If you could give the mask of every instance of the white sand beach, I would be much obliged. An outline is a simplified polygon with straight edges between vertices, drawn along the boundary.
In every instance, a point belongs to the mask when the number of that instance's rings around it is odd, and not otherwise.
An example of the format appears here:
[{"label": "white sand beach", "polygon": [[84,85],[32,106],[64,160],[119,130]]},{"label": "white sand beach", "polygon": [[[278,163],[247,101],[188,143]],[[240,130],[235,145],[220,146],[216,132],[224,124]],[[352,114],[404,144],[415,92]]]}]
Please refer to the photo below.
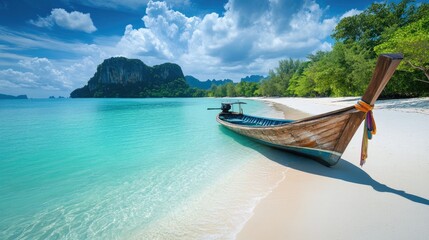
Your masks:
[{"label": "white sand beach", "polygon": [[[266,197],[260,201],[238,235],[236,239],[428,239],[429,233],[429,98],[377,101],[374,114],[377,125],[377,135],[369,142],[368,159],[363,167],[359,166],[360,151],[362,134],[362,127],[358,130],[343,155],[341,160],[335,167],[327,168],[312,160],[275,150],[263,153],[267,158],[289,168],[283,181]],[[292,98],[269,98],[260,100],[276,103],[276,109],[284,111],[288,118],[298,118],[309,114],[313,115],[355,104],[358,98],[320,98],[314,99]],[[284,105],[295,108],[295,110],[282,106]]]}]

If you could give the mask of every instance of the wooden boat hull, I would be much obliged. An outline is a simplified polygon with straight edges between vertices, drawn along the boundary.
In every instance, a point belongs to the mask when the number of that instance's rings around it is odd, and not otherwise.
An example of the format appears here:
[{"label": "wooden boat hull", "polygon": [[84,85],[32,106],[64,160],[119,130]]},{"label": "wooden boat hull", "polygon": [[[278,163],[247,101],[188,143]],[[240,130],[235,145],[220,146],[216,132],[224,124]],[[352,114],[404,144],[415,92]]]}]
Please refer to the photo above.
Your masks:
[{"label": "wooden boat hull", "polygon": [[[230,122],[231,119],[242,118],[246,116],[235,113],[226,114],[221,112],[217,117],[217,120],[220,124],[237,133],[253,139],[266,145],[278,148],[314,159],[327,166],[335,165],[339,160],[346,147],[340,144],[349,135],[351,138],[364,118],[364,114],[352,108],[346,108],[341,110],[329,113],[327,116],[315,118],[311,117],[297,121],[292,121],[281,124],[270,126],[246,125]],[[348,133],[353,128],[353,134],[349,134],[344,135],[347,126]],[[267,118],[258,118],[262,122]]]},{"label": "wooden boat hull", "polygon": [[[370,110],[392,76],[403,57],[401,54],[382,54],[379,57],[371,80],[366,91],[357,107],[353,106],[296,121],[280,120],[249,116],[242,113],[241,106],[242,102],[232,103],[223,103],[221,108],[222,112],[217,115],[217,121],[224,126],[237,133],[248,137],[268,145],[306,156],[314,159],[328,166],[334,165],[338,162],[354,134],[362,122],[365,118],[366,114]],[[233,104],[238,104],[240,109],[238,113],[230,111]],[[363,150],[361,158],[361,165],[366,157],[366,151]]]}]

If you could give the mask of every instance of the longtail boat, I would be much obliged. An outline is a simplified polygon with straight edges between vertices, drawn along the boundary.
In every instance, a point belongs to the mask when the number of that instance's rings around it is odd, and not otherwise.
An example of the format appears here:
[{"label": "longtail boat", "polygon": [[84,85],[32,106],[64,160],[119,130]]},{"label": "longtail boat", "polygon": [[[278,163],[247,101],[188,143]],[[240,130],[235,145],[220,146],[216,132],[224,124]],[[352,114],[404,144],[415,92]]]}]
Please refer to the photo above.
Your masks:
[{"label": "longtail boat", "polygon": [[[402,54],[384,54],[379,56],[372,78],[365,93],[361,99],[356,105],[330,112],[297,120],[274,119],[252,116],[244,114],[241,107],[242,102],[222,103],[221,108],[208,108],[208,110],[218,109],[222,110],[217,116],[216,120],[222,125],[235,132],[270,146],[282,149],[314,159],[327,166],[333,166],[338,162],[349,143],[362,122],[365,118],[364,136],[362,142],[361,165],[365,162],[366,156],[367,141],[375,134],[375,123],[372,117],[372,108],[402,59]],[[238,112],[231,111],[233,105],[237,104],[240,107]]]}]

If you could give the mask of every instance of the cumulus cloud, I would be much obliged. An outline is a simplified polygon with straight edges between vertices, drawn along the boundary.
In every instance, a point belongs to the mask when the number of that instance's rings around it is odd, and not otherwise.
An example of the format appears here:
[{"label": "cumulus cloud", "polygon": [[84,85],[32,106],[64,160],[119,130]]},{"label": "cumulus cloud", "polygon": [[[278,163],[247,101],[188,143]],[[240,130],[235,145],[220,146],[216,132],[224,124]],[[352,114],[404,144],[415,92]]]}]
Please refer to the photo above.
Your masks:
[{"label": "cumulus cloud", "polygon": [[36,57],[30,59],[20,60],[18,64],[22,67],[29,71],[37,77],[33,79],[35,80],[32,82],[42,88],[49,89],[63,90],[61,89],[70,89],[71,85],[64,73],[56,68],[47,58],[40,58]]},{"label": "cumulus cloud", "polygon": [[[15,92],[18,94],[27,93],[31,96],[36,96],[46,97],[47,92],[68,96],[71,90],[84,85],[94,73],[98,64],[100,64],[104,59],[115,55],[114,44],[111,42],[117,42],[119,38],[115,37],[111,38],[94,39],[94,44],[88,44],[76,42],[67,42],[45,36],[20,32],[8,29],[4,27],[0,27],[0,42],[5,43],[0,45],[0,81],[0,92]],[[54,60],[41,57],[32,57],[21,54],[28,49],[43,49],[43,51],[58,51],[58,49],[68,53],[69,58],[64,59],[58,58]]]},{"label": "cumulus cloud", "polygon": [[269,1],[251,0],[232,0],[227,3],[225,7],[228,12],[228,15],[234,19],[238,27],[242,28],[246,28],[252,26],[255,22],[259,22],[271,8]]},{"label": "cumulus cloud", "polygon": [[343,14],[340,18],[340,20],[344,18],[349,17],[356,15],[357,15],[363,12],[363,11],[355,9],[352,9]]},{"label": "cumulus cloud", "polygon": [[[50,91],[57,91],[67,93],[77,87],[81,87],[88,79],[88,75],[91,71],[92,75],[96,66],[91,57],[86,57],[76,62],[72,63],[54,64],[49,59],[36,57],[21,60],[17,63],[21,70],[17,70],[9,68],[4,70],[0,70],[0,88],[12,88],[35,89]],[[75,77],[81,77],[82,81],[76,81]]]},{"label": "cumulus cloud", "polygon": [[132,25],[127,25],[123,36],[118,44],[118,48],[123,50],[122,54],[128,55],[132,54],[136,55],[146,55],[155,56],[161,59],[173,59],[184,53],[187,49],[188,42],[194,32],[196,27],[201,20],[197,17],[187,17],[178,11],[174,11],[168,8],[166,2],[155,2],[149,1],[146,11],[146,15],[142,19],[146,27],[144,28],[134,29]]},{"label": "cumulus cloud", "polygon": [[[308,54],[320,50],[325,51],[333,48],[327,40],[340,18],[361,13],[354,8],[340,16],[326,18],[326,9],[313,0],[292,1],[286,0],[229,0],[223,13],[212,13],[201,16],[188,16],[174,9],[172,2],[161,2],[149,1],[140,26],[126,25],[122,36],[96,39],[90,44],[62,41],[44,36],[10,30],[0,26],[0,40],[4,45],[0,45],[0,50],[4,51],[0,58],[0,66],[6,66],[6,69],[0,70],[0,90],[6,88],[35,88],[61,91],[66,95],[72,90],[85,84],[94,73],[98,64],[106,58],[113,56],[123,56],[142,59],[148,65],[160,64],[167,61],[177,63],[182,67],[185,74],[193,75],[200,79],[229,78],[236,80],[249,74],[267,74],[268,70],[276,67],[279,60],[291,57],[304,59]],[[77,12],[68,13],[63,9],[53,9],[49,16],[32,21],[32,24],[42,27],[62,26],[71,29],[89,32],[96,30],[89,15]],[[54,61],[46,58],[33,58],[17,53],[27,49],[63,50],[74,56],[70,59],[58,59]],[[72,15],[77,19],[72,27]],[[112,0],[105,3],[119,3],[121,2]],[[11,66],[11,60],[19,62]]]},{"label": "cumulus cloud", "polygon": [[70,12],[70,13],[61,8],[56,8],[52,10],[50,15],[46,17],[40,17],[36,20],[30,20],[29,23],[39,27],[51,28],[55,25],[59,26],[66,29],[73,30],[82,31],[87,33],[91,33],[97,30],[93,23],[89,13],[83,13],[76,11]]},{"label": "cumulus cloud", "polygon": [[0,70],[0,86],[3,87],[19,87],[28,88],[39,87],[36,83],[38,77],[34,74],[30,72],[24,72],[16,71],[10,68],[5,70]]},{"label": "cumulus cloud", "polygon": [[[225,6],[225,12],[221,15],[214,13],[208,14],[202,17],[188,17],[181,13],[170,8],[166,2],[155,2],[151,0],[147,3],[146,13],[143,17],[144,27],[138,28],[128,25],[121,40],[118,44],[118,49],[122,49],[121,55],[143,58],[157,56],[159,60],[167,60],[177,62],[184,67],[185,72],[193,74],[202,69],[206,70],[207,75],[219,75],[231,70],[242,73],[249,70],[247,66],[257,66],[257,62],[269,62],[273,59],[288,58],[305,58],[307,54],[319,49],[326,49],[330,46],[324,41],[337,24],[338,18],[324,18],[325,9],[321,8],[315,1],[289,1],[267,0],[245,0],[230,0]],[[269,69],[255,68],[254,71],[267,72]],[[211,69],[214,72],[208,73]]]}]

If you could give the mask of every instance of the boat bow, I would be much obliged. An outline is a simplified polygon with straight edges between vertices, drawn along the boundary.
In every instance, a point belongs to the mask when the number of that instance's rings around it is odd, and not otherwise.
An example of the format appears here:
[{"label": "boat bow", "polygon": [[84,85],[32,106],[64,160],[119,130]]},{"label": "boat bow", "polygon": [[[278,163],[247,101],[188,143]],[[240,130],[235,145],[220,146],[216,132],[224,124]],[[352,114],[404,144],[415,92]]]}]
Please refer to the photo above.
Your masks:
[{"label": "boat bow", "polygon": [[[230,111],[231,107],[234,103],[228,103],[222,106],[222,112],[218,114],[217,121],[222,125],[235,132],[253,139],[265,144],[271,146],[309,157],[318,161],[327,166],[333,166],[338,162],[353,136],[369,112],[358,107],[352,106],[338,110],[294,121],[278,119],[271,119],[246,115],[242,113],[241,106],[242,102],[240,102],[240,112],[234,112]],[[372,78],[365,93],[360,101],[372,108],[375,102],[390,79],[402,59],[402,54],[384,54],[379,56]],[[229,109],[225,106],[229,105]]]}]

